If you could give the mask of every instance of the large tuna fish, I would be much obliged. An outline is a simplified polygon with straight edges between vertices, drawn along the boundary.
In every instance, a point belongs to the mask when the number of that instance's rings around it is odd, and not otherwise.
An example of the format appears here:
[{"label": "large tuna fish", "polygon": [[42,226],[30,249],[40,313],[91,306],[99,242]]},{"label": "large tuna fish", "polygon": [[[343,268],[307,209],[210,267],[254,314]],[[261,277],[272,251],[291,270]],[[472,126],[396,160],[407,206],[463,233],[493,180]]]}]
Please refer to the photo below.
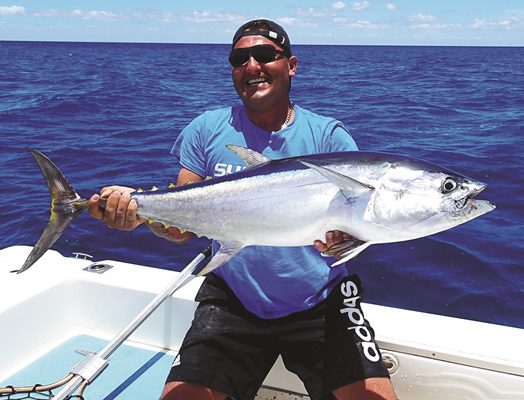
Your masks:
[{"label": "large tuna fish", "polygon": [[[222,246],[200,274],[204,274],[224,264],[244,247],[253,245],[272,246],[308,246],[332,229],[349,233],[354,238],[329,249],[326,255],[339,257],[336,265],[351,259],[372,244],[405,241],[426,236],[449,229],[493,210],[495,206],[491,202],[473,199],[486,185],[427,162],[385,153],[345,152],[311,155],[272,160],[251,150],[236,146],[228,146],[246,162],[248,168],[238,173],[171,189],[131,194],[137,202],[140,216],[217,240]],[[87,208],[87,200],[81,198],[49,159],[35,149],[29,149],[38,162],[50,189],[52,200],[51,218],[43,234],[19,272],[26,270],[57,240],[71,219]]]}]

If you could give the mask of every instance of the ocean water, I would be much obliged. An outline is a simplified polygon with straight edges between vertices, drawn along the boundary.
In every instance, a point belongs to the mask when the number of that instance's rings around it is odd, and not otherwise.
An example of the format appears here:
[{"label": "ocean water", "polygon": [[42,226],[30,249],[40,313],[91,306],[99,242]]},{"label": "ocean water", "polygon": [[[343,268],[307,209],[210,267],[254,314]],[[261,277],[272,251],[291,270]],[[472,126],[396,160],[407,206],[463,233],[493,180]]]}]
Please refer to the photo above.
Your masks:
[{"label": "ocean water", "polygon": [[[478,197],[494,201],[498,209],[464,225],[430,237],[403,243],[372,246],[350,264],[352,269],[360,274],[366,289],[364,300],[374,303],[524,328],[524,193],[524,48],[332,46],[294,46],[299,62],[298,74],[292,85],[292,101],[321,114],[337,117],[348,127],[362,150],[385,151],[426,159],[487,183],[489,187]],[[202,111],[237,103],[227,60],[229,45],[0,42],[0,221],[1,225],[0,248],[18,244],[33,245],[48,220],[49,196],[37,165],[25,148],[34,147],[44,152],[57,164],[80,194],[88,196],[110,183],[136,187],[167,186],[177,175],[168,151],[181,129]],[[207,242],[204,238],[182,247],[154,237],[144,226],[131,233],[114,231],[83,215],[72,224],[54,248],[67,256],[77,251],[91,254],[95,260],[115,259],[180,271]]]}]

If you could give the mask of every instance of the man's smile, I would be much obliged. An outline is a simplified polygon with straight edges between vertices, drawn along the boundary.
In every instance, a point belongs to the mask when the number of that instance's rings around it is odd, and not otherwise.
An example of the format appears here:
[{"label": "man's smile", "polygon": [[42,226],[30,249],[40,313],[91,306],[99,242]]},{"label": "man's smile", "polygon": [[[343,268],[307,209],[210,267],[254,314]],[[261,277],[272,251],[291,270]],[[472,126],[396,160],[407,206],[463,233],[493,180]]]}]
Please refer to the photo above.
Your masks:
[{"label": "man's smile", "polygon": [[255,78],[249,79],[245,82],[246,86],[253,86],[258,85],[264,83],[269,83],[269,79],[266,77],[259,77]]}]

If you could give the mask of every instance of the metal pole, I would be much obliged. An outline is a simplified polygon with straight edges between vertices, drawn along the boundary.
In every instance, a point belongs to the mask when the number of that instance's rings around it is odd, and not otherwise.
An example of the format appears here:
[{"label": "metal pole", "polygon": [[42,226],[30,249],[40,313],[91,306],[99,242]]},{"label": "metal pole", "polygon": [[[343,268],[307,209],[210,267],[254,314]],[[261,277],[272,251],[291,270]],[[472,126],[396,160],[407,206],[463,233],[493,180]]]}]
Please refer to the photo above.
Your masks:
[{"label": "metal pole", "polygon": [[[174,292],[186,284],[194,278],[192,274],[197,268],[199,264],[211,254],[211,245],[197,255],[161,293],[156,296],[132,322],[112,339],[105,347],[95,354],[90,357],[93,359],[86,363],[90,365],[83,365],[77,368],[82,361],[73,369],[75,374],[74,378],[54,397],[53,400],[65,400],[83,381],[87,379],[89,383],[94,381],[107,365],[107,359],[136,329]],[[93,368],[92,361],[96,364]]]}]

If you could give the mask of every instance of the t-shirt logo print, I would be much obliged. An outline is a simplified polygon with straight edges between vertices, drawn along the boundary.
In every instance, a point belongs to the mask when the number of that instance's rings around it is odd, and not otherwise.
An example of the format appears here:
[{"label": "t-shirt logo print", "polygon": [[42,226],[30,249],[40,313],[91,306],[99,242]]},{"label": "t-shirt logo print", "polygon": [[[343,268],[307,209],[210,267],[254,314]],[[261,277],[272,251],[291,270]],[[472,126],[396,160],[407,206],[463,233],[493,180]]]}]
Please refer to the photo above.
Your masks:
[{"label": "t-shirt logo print", "polygon": [[218,163],[215,165],[214,172],[214,177],[218,177],[233,173],[234,172],[238,172],[246,168],[245,166],[240,165],[236,165],[225,163]]}]

